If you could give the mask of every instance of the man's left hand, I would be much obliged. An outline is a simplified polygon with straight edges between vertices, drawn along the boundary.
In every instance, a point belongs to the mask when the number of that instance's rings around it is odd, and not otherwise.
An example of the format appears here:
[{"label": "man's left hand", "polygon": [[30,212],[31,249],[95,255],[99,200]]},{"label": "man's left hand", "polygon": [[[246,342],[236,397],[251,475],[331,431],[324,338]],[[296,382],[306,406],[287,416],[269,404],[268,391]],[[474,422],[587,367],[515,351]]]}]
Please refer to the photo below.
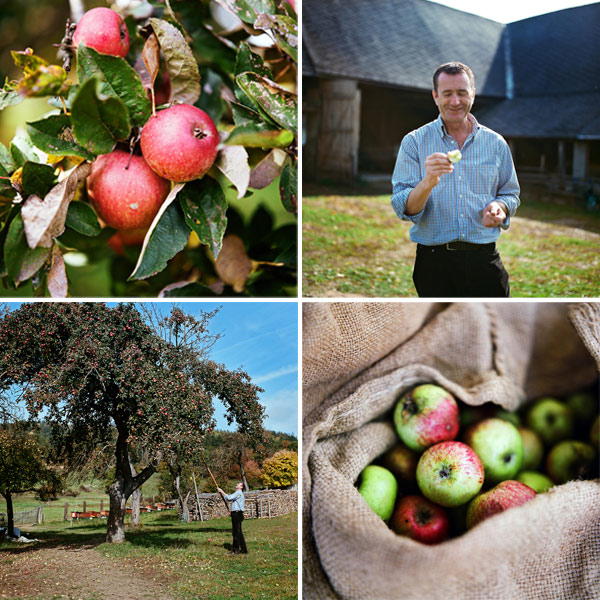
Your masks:
[{"label": "man's left hand", "polygon": [[483,217],[482,221],[484,226],[492,228],[500,225],[506,218],[508,216],[506,206],[502,203],[497,201],[493,201],[486,206],[483,212]]}]

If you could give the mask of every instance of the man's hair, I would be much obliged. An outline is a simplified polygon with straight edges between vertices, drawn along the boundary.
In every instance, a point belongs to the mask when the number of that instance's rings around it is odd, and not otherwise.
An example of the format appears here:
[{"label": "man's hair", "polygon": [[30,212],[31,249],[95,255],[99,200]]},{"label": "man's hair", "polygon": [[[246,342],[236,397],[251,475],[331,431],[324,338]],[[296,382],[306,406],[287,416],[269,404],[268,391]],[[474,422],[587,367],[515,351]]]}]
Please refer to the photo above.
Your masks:
[{"label": "man's hair", "polygon": [[440,73],[445,73],[450,75],[454,75],[462,73],[466,74],[473,89],[475,88],[473,71],[466,65],[458,62],[449,62],[441,65],[437,68],[433,76],[433,87],[437,94],[437,86]]}]

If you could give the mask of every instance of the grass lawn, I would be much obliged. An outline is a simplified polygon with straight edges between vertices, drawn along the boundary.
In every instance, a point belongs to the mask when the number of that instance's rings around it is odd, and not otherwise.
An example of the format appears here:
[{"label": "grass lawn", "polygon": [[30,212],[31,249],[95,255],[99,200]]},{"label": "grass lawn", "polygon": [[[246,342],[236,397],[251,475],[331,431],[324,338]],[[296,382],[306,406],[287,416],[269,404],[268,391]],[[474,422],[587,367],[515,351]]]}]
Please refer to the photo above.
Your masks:
[{"label": "grass lawn", "polygon": [[[245,599],[290,599],[298,597],[298,558],[297,513],[269,519],[249,519],[244,521],[243,529],[249,551],[247,555],[229,555],[232,539],[230,518],[222,518],[203,522],[181,523],[175,512],[142,514],[142,526],[138,529],[127,529],[125,542],[121,544],[105,544],[106,521],[96,519],[72,523],[48,519],[41,525],[21,527],[23,535],[40,540],[32,544],[18,544],[0,540],[0,599],[51,600],[62,598],[73,600],[103,600],[107,598],[125,597],[129,600],[152,599],[156,600]],[[18,510],[22,509],[24,502],[18,501]],[[6,510],[2,503],[0,511]]]},{"label": "grass lawn", "polygon": [[[307,297],[355,296],[360,297],[417,297],[412,281],[412,272],[416,247],[409,237],[410,223],[399,220],[391,207],[389,195],[343,195],[321,187],[315,194],[303,195],[302,206],[303,232],[303,271],[302,296]],[[522,198],[522,202],[509,230],[501,235],[498,245],[503,261],[510,275],[512,297],[584,298],[600,296],[600,212],[588,213],[579,205]]]}]

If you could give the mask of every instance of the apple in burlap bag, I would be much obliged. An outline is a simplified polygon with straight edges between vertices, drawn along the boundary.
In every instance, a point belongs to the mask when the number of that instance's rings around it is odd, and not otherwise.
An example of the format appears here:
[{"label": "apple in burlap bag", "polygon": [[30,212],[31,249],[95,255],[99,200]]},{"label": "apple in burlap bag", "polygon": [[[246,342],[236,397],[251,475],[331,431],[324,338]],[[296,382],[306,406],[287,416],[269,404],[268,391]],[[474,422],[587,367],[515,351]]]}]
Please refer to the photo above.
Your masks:
[{"label": "apple in burlap bag", "polygon": [[540,396],[568,394],[596,382],[600,360],[600,305],[596,303],[304,303],[303,317],[303,599],[327,598],[429,600],[504,600],[582,599],[600,598],[600,481],[573,481],[538,496],[526,504],[491,518],[463,535],[431,547],[395,534],[372,512],[354,485],[362,469],[395,444],[396,436],[390,416],[398,396],[421,382],[440,384],[468,405],[493,402],[511,411]]}]

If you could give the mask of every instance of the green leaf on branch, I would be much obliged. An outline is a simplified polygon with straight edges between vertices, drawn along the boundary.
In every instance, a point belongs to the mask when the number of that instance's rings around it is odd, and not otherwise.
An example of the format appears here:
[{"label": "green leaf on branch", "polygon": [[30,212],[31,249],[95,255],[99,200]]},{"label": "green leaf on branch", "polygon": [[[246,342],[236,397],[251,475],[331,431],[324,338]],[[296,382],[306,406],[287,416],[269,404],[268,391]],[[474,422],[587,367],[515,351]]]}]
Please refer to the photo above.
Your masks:
[{"label": "green leaf on branch", "polygon": [[11,89],[7,89],[6,86],[0,90],[0,110],[3,110],[4,108],[18,104],[23,101],[24,97],[20,95],[17,91]]},{"label": "green leaf on branch", "polygon": [[235,127],[230,133],[228,137],[225,141],[225,145],[240,145],[248,147],[261,148],[283,148],[289,146],[293,141],[295,137],[293,131],[274,129],[265,124],[248,123],[248,124]]},{"label": "green leaf on branch", "polygon": [[252,25],[255,21],[258,15],[262,13],[274,13],[276,9],[275,0],[217,0],[217,3],[229,10],[245,23]]},{"label": "green leaf on branch", "polygon": [[71,118],[75,138],[85,149],[95,154],[106,154],[112,151],[117,141],[127,139],[131,130],[131,126],[127,109],[123,102],[118,98],[110,95],[105,95],[101,92],[102,84],[99,78],[93,77],[83,82],[73,102]]},{"label": "green leaf on branch", "polygon": [[146,236],[136,265],[133,272],[129,277],[129,280],[145,279],[163,270],[166,266],[168,261],[185,247],[189,238],[190,230],[183,215],[179,204],[174,202],[174,200],[185,184],[177,184],[172,189],[155,218]]},{"label": "green leaf on branch", "polygon": [[209,176],[202,179],[189,182],[178,195],[179,202],[183,211],[185,219],[188,225],[197,235],[201,243],[207,245],[216,259],[222,247],[222,242],[227,223],[226,211],[227,207],[225,196],[219,184]]},{"label": "green leaf on branch", "polygon": [[251,72],[245,72],[236,76],[236,81],[245,94],[250,98],[261,113],[285,129],[297,131],[297,96],[269,79]]},{"label": "green leaf on branch", "polygon": [[15,164],[14,160],[11,154],[7,148],[0,142],[0,175],[5,176],[9,175],[17,168]]},{"label": "green leaf on branch", "polygon": [[282,173],[280,181],[280,193],[283,206],[291,213],[297,214],[298,207],[297,186],[297,168],[291,165],[286,165]]},{"label": "green leaf on branch", "polygon": [[177,100],[184,103],[193,104],[197,101],[201,94],[199,69],[191,49],[182,34],[176,27],[161,19],[151,18],[150,22],[159,42],[160,48],[165,59],[167,71],[169,75],[171,88],[171,100]]},{"label": "green leaf on branch", "polygon": [[41,120],[26,124],[26,130],[35,146],[49,154],[59,156],[76,156],[90,160],[94,160],[94,155],[78,144],[73,134],[71,119],[68,115],[61,114],[57,115],[53,115]]},{"label": "green leaf on branch", "polygon": [[42,247],[31,249],[27,242],[22,216],[19,213],[13,220],[10,225],[4,248],[4,253],[8,276],[18,285],[32,277],[45,263],[51,254],[51,249]]},{"label": "green leaf on branch", "polygon": [[255,28],[271,32],[279,49],[286,54],[291,57],[294,62],[298,62],[298,28],[296,20],[288,16],[278,15],[260,14],[254,24]]},{"label": "green leaf on branch", "polygon": [[10,153],[16,168],[21,167],[25,164],[26,161],[39,162],[43,161],[37,153],[33,144],[32,141],[27,134],[19,133],[11,140],[10,149]]},{"label": "green leaf on branch", "polygon": [[236,76],[245,72],[252,72],[267,77],[271,77],[272,74],[269,68],[265,66],[262,57],[252,51],[248,43],[244,42],[240,42],[238,50],[236,60],[234,75]]},{"label": "green leaf on branch", "polygon": [[11,55],[15,64],[26,76],[35,73],[40,66],[47,66],[49,63],[44,59],[34,54],[32,48],[28,48],[24,51],[11,51]]},{"label": "green leaf on branch", "polygon": [[96,214],[91,206],[87,203],[80,201],[72,201],[69,206],[66,218],[65,225],[83,235],[90,237],[94,237],[100,234],[102,230]]},{"label": "green leaf on branch", "polygon": [[24,191],[24,195],[34,194],[39,196],[44,197],[56,183],[56,176],[52,166],[35,162],[28,161],[23,165],[22,178],[22,186]]},{"label": "green leaf on branch", "polygon": [[100,54],[91,48],[80,45],[77,51],[78,59],[77,69],[80,83],[96,74],[101,80],[100,94],[119,98],[128,109],[131,124],[141,127],[147,121],[151,113],[151,103],[142,84],[141,78],[136,72],[123,58]]}]

